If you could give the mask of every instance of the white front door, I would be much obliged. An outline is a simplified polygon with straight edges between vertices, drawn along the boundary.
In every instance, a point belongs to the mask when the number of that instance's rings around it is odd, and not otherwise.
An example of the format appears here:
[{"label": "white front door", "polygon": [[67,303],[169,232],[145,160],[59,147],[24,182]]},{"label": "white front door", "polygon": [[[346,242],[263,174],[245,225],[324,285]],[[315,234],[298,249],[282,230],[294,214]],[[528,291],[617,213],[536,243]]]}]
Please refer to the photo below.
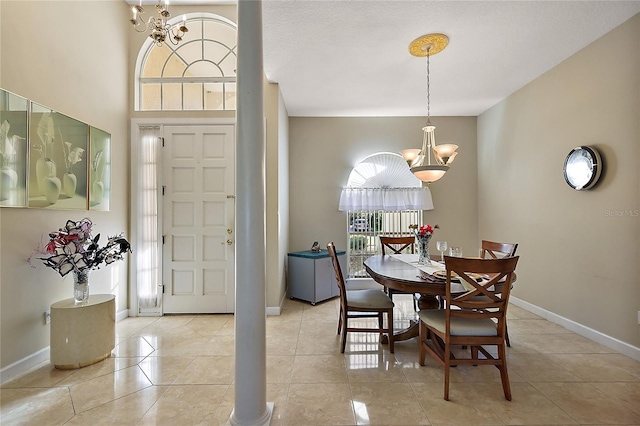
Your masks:
[{"label": "white front door", "polygon": [[203,126],[164,126],[163,170],[162,174],[163,194],[163,313],[229,313],[234,311],[235,299],[235,249],[234,245],[235,237],[234,211],[235,207],[235,134],[233,125],[207,125]]}]

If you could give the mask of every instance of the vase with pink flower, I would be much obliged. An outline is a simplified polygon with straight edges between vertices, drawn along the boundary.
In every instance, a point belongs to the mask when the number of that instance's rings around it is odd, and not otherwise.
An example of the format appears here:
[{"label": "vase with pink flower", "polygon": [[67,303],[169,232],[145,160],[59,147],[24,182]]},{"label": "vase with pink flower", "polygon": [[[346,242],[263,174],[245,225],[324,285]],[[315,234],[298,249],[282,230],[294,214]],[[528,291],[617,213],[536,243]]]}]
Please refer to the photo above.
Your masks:
[{"label": "vase with pink flower", "polygon": [[440,227],[437,224],[433,226],[431,225],[422,225],[418,227],[418,225],[410,225],[409,228],[413,230],[417,242],[419,255],[418,264],[423,265],[430,265],[431,263],[429,248],[429,243],[434,231]]}]

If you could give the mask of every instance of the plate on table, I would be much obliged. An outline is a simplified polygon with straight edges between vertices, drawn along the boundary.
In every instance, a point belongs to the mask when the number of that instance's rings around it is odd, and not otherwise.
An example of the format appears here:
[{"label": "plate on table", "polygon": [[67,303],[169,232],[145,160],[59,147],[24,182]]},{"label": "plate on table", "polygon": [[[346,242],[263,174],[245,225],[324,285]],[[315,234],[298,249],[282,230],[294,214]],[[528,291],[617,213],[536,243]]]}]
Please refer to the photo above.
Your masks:
[{"label": "plate on table", "polygon": [[[440,270],[433,272],[433,276],[438,279],[442,280],[446,280],[447,276],[447,271],[445,270]],[[482,281],[482,276],[479,275],[474,273],[468,273],[467,275],[471,278],[479,282]],[[451,276],[451,280],[455,282],[460,282],[460,276],[457,274],[452,272]]]}]

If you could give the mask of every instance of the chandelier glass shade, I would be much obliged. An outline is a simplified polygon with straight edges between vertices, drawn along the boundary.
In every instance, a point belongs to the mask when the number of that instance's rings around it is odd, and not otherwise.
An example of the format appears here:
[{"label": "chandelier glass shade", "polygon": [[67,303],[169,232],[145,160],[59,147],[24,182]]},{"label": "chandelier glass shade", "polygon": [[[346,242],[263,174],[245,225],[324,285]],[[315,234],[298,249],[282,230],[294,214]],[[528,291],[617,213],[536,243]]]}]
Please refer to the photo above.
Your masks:
[{"label": "chandelier glass shade", "polygon": [[146,23],[142,17],[144,10],[142,6],[142,0],[139,0],[139,4],[132,7],[132,18],[130,21],[137,32],[142,32],[149,31],[149,37],[154,40],[157,46],[162,46],[163,42],[170,41],[173,45],[177,45],[188,31],[186,24],[186,18],[184,15],[181,24],[169,24],[168,21],[171,15],[168,9],[169,4],[168,0],[158,0],[156,7],[157,17],[150,17]]},{"label": "chandelier glass shade", "polygon": [[400,151],[409,166],[412,173],[421,181],[429,183],[437,181],[446,173],[457,154],[457,145],[449,144],[436,145],[435,136],[435,126],[430,123],[430,56],[443,50],[448,45],[448,37],[443,34],[427,34],[416,39],[409,45],[409,50],[412,55],[427,58],[427,125],[422,129],[424,133],[422,149],[407,149]]}]

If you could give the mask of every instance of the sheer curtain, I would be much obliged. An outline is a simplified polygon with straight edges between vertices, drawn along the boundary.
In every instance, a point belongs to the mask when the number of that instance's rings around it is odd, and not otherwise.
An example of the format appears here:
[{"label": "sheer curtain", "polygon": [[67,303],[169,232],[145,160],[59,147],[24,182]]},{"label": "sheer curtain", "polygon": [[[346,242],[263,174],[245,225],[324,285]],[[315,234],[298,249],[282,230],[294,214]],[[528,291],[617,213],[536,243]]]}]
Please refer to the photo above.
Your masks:
[{"label": "sheer curtain", "polygon": [[396,153],[380,152],[367,156],[354,167],[349,176],[346,187],[342,190],[339,205],[339,211],[379,211],[434,210],[430,189],[422,184],[410,170],[402,156]]},{"label": "sheer curtain", "polygon": [[413,187],[409,188],[344,188],[341,193],[339,207],[340,211],[361,210],[378,211],[376,210],[393,211],[416,210],[432,210],[434,207],[430,191],[428,187]]},{"label": "sheer curtain", "polygon": [[137,251],[137,266],[136,264],[138,305],[139,313],[141,309],[159,308],[161,303],[160,282],[160,256],[161,244],[158,225],[158,184],[157,180],[158,158],[158,150],[161,143],[159,127],[139,127],[140,141],[137,173],[138,187],[131,190],[138,192],[138,217],[134,218],[138,225],[137,245],[133,249]]}]

